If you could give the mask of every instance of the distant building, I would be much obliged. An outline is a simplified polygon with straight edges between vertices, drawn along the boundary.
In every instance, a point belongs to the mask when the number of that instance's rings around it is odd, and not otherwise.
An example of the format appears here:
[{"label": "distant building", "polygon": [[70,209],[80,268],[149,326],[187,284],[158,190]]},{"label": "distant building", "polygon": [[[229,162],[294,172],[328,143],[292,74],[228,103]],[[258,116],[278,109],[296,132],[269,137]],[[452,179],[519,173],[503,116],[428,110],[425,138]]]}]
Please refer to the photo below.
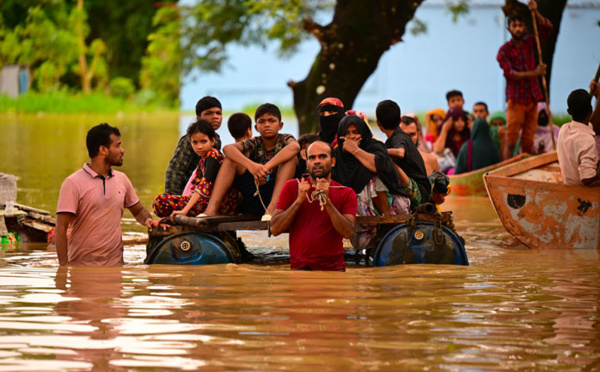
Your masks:
[{"label": "distant building", "polygon": [[29,69],[26,67],[18,65],[4,65],[0,71],[0,95],[4,94],[14,98],[22,94],[26,93],[29,88]]},{"label": "distant building", "polygon": [[[373,114],[377,103],[384,99],[396,99],[404,112],[424,112],[436,107],[446,108],[445,92],[454,89],[462,90],[466,101],[465,108],[470,111],[476,100],[488,103],[491,112],[505,108],[505,80],[496,60],[498,48],[510,38],[501,8],[504,4],[504,0],[471,0],[469,13],[454,23],[445,0],[428,0],[418,8],[415,17],[427,25],[427,33],[414,36],[410,32],[410,22],[402,42],[395,45],[383,55],[375,72],[368,80],[359,94],[353,108]],[[218,97],[226,111],[238,110],[249,104],[272,102],[285,107],[293,107],[292,90],[285,85],[288,80],[301,81],[306,77],[319,50],[317,40],[309,39],[301,45],[298,53],[288,59],[278,59],[274,43],[266,48],[233,46],[229,48],[231,58],[220,73],[195,73],[196,81],[190,76],[184,78],[181,94],[182,109],[193,110],[196,101],[204,95],[213,95]],[[600,62],[600,31],[600,1],[568,0],[563,16],[554,56],[550,90],[550,103],[554,112],[566,112],[566,96],[575,88],[587,88]]]}]

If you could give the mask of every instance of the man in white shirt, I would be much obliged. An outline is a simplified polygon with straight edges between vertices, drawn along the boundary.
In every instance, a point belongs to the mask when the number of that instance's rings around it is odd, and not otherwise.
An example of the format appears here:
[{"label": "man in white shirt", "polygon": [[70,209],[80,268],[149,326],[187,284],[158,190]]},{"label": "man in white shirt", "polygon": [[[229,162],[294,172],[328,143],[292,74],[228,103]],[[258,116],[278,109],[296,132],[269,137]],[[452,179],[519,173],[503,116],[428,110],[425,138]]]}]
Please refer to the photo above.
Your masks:
[{"label": "man in white shirt", "polygon": [[600,106],[599,102],[600,86],[593,80],[590,85],[591,93],[596,99],[595,110],[592,109],[590,93],[580,88],[571,92],[567,99],[568,111],[572,118],[572,122],[564,124],[560,130],[557,145],[558,160],[565,184],[573,185],[600,186],[600,176],[598,152],[596,147],[595,132],[600,126]]}]

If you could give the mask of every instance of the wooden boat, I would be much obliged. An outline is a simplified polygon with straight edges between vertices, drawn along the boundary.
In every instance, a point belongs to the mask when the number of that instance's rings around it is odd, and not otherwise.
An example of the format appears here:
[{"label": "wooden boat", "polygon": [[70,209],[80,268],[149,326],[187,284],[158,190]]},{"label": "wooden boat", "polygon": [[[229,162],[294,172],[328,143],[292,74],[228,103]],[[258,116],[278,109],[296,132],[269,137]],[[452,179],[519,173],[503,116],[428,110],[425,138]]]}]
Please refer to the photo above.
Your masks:
[{"label": "wooden boat", "polygon": [[581,186],[572,186],[563,184],[557,159],[557,152],[548,153],[526,159],[500,168],[485,175],[484,180],[493,205],[502,223],[509,233],[529,248],[550,249],[600,249],[600,189]]},{"label": "wooden boat", "polygon": [[530,156],[529,154],[521,154],[496,164],[483,168],[468,172],[449,176],[452,191],[449,196],[455,195],[458,196],[487,196],[487,193],[483,179],[484,174],[501,167],[524,159]]},{"label": "wooden boat", "polygon": [[[264,230],[270,236],[269,222],[260,221],[257,216],[240,215],[236,216],[190,217],[176,214],[171,222],[172,224],[167,230],[155,229],[149,233],[146,264],[202,265],[245,262],[252,255],[246,251],[244,244],[237,237],[237,230]],[[372,252],[370,266],[385,266],[399,264],[421,263],[469,265],[463,241],[455,232],[450,212],[435,213],[435,207],[431,206],[432,210],[414,215],[382,216],[367,217],[357,216],[356,224],[380,226],[379,244]]]},{"label": "wooden boat", "polygon": [[56,220],[50,214],[50,212],[31,207],[16,203],[10,203],[8,208],[4,202],[0,204],[3,209],[0,212],[0,243],[11,245],[21,243],[47,242],[48,233],[54,230]]}]

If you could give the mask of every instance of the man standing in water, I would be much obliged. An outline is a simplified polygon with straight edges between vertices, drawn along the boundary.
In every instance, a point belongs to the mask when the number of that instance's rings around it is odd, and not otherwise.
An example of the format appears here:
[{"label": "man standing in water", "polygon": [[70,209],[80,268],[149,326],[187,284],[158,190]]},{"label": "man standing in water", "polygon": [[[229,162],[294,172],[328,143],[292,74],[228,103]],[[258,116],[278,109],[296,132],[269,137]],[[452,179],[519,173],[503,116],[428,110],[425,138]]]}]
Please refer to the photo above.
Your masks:
[{"label": "man standing in water", "polygon": [[286,182],[279,197],[275,211],[270,223],[271,233],[276,236],[289,229],[290,257],[291,269],[302,270],[314,270],[345,271],[343,238],[349,238],[353,235],[357,201],[355,192],[350,187],[345,187],[331,179],[331,169],[335,162],[332,158],[333,149],[329,143],[318,141],[310,145],[307,150],[307,169],[309,177],[301,180],[293,179]]},{"label": "man standing in water", "polygon": [[[504,159],[510,158],[519,139],[519,132],[522,131],[521,138],[521,144],[522,152],[532,154],[535,133],[537,128],[537,102],[544,100],[538,81],[538,77],[546,74],[546,64],[536,65],[534,51],[536,44],[535,36],[531,35],[525,36],[527,28],[523,18],[518,15],[508,17],[507,23],[512,39],[503,45],[498,52],[497,59],[506,79],[506,96],[507,104],[506,115],[507,119],[506,140],[502,154]],[[533,0],[528,0],[528,6],[536,18],[532,22],[537,22],[539,29],[539,35],[541,42],[545,41],[552,31],[552,24],[538,12],[537,3]]]},{"label": "man standing in water", "polygon": [[[119,129],[104,123],[91,128],[87,134],[86,144],[91,161],[65,179],[61,187],[57,209],[56,240],[57,254],[60,265],[99,266],[117,266],[123,264],[123,245],[121,231],[121,221],[124,207],[128,208],[139,223],[150,229],[157,226],[158,221],[153,220],[148,210],[143,207],[128,177],[123,173],[112,169],[112,166],[122,166],[124,150],[121,145]],[[67,238],[67,229],[72,222],[72,230],[69,238]]]}]

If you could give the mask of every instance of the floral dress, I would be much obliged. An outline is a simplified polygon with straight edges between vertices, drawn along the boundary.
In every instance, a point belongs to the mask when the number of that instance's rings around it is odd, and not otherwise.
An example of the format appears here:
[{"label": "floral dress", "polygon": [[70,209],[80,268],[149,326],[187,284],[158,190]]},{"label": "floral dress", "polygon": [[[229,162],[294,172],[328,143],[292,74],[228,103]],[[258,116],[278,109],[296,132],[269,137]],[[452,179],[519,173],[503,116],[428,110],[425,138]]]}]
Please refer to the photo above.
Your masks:
[{"label": "floral dress", "polygon": [[[195,192],[200,193],[200,198],[187,214],[189,216],[195,216],[206,211],[214,185],[214,181],[219,167],[224,162],[224,157],[219,150],[213,148],[205,157],[200,159],[198,166],[190,179],[191,185],[186,186],[186,190],[190,190],[191,194]],[[191,198],[191,195],[174,195],[166,193],[157,196],[154,201],[152,206],[155,214],[160,217],[164,217],[168,216],[174,211],[179,210],[183,210]],[[231,187],[226,194],[220,206],[219,211],[219,215],[233,215],[237,213],[237,209],[240,199],[237,189]]]}]

